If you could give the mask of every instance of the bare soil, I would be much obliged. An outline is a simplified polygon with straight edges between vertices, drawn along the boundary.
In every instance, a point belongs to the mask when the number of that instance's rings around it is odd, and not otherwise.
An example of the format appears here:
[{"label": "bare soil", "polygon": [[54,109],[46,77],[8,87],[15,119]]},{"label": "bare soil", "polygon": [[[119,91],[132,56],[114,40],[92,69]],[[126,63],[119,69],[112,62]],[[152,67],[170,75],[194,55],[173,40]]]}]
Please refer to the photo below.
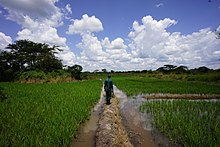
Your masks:
[{"label": "bare soil", "polygon": [[100,117],[98,124],[98,128],[96,132],[96,146],[99,147],[104,147],[102,146],[109,147],[113,147],[111,146],[118,147],[131,147],[133,146],[130,141],[127,133],[123,125],[118,106],[118,102],[117,98],[112,98],[111,100],[111,104],[109,105],[104,104]]}]

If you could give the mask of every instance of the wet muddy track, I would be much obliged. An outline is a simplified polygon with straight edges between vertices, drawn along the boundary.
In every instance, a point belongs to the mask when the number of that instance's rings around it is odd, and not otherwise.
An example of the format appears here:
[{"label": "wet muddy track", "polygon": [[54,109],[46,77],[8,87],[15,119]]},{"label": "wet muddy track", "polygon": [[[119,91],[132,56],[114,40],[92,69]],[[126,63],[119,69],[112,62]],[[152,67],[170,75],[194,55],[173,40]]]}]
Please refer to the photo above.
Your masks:
[{"label": "wet muddy track", "polygon": [[99,102],[92,111],[91,116],[89,121],[82,125],[83,126],[79,129],[77,137],[73,141],[72,146],[76,147],[89,146],[135,146],[139,147],[146,146],[156,146],[153,140],[154,140],[150,133],[152,128],[149,121],[150,119],[143,113],[139,113],[139,108],[140,104],[144,102],[144,99],[129,99],[124,93],[114,86],[114,91],[116,98],[112,98],[111,105],[106,105],[105,102],[104,91],[102,90]]},{"label": "wet muddy track", "polygon": [[97,147],[101,147],[106,146],[104,147],[120,146],[131,147],[133,146],[131,143],[122,121],[118,106],[118,99],[116,98],[112,98],[111,100],[111,104],[109,105],[104,104],[102,111],[100,115],[100,118],[98,123],[98,127],[96,131],[96,145]]}]

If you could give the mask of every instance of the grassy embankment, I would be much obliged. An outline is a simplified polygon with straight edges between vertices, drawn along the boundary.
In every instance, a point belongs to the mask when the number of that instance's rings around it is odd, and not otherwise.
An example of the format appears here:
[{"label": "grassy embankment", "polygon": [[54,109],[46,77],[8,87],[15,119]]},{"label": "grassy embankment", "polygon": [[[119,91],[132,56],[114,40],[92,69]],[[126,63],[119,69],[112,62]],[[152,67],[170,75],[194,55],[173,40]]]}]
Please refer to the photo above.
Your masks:
[{"label": "grassy embankment", "polygon": [[[140,107],[141,112],[146,110],[152,116],[153,120],[152,119],[153,124],[159,131],[168,136],[170,140],[174,143],[181,144],[185,146],[204,146],[215,147],[220,146],[220,138],[219,140],[220,132],[220,118],[219,114],[220,110],[220,101],[215,102],[199,101],[196,102],[187,100],[178,100],[172,101],[168,100],[154,101],[149,100]],[[185,78],[181,80],[177,80],[172,76],[176,77],[179,75],[175,75],[164,77],[156,75],[150,78],[151,77],[140,75],[127,76],[119,77],[115,77],[114,81],[117,86],[124,91],[130,96],[136,95],[142,93],[144,94],[149,93],[173,93],[182,94],[186,93],[193,94],[220,94],[220,87],[219,83],[216,83],[215,78],[209,76],[204,74],[203,76],[197,75],[190,75],[191,77],[185,76]],[[193,82],[186,80],[187,79],[193,79]],[[211,80],[204,80],[209,79]]]},{"label": "grassy embankment", "polygon": [[90,111],[91,109],[100,97],[100,93],[102,84],[101,81],[95,80],[91,81],[87,81],[70,83],[34,84],[6,83],[0,83],[0,87],[2,87],[2,91],[7,98],[0,102],[0,144],[3,146],[9,146],[13,145],[20,146],[68,146],[71,142],[72,139],[80,125],[82,123],[89,117]]}]

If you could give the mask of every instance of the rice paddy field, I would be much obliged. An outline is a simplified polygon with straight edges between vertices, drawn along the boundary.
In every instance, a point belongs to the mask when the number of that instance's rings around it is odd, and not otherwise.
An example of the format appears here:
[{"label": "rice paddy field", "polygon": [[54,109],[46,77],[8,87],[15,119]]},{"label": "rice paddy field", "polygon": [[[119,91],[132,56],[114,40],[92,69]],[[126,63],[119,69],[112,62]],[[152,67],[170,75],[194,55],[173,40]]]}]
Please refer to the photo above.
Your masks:
[{"label": "rice paddy field", "polygon": [[[143,103],[140,107],[140,111],[148,113],[151,117],[153,126],[160,132],[169,138],[170,142],[179,146],[197,146],[216,147],[220,146],[220,102],[218,99],[212,100],[189,100],[179,98],[181,99],[150,99]],[[120,78],[116,77],[115,80],[115,84],[129,96],[135,98],[136,95],[140,94],[159,93],[182,94],[220,94],[220,86],[218,83],[193,81],[194,82],[186,81],[182,81],[170,79],[160,79],[145,77],[129,76]]]},{"label": "rice paddy field", "polygon": [[0,146],[68,146],[76,134],[78,127],[89,118],[91,109],[99,99],[102,85],[102,82],[97,80],[88,81],[65,83],[24,84],[18,83],[0,83],[1,91],[7,98],[2,100],[0,103]]},{"label": "rice paddy field", "polygon": [[[101,74],[91,79],[103,79],[101,80],[90,80],[77,82],[29,84],[25,83],[0,83],[0,146],[69,146],[77,132],[81,124],[89,118],[91,110],[100,98],[100,94],[103,82],[101,81],[108,76]],[[214,147],[220,146],[220,100],[209,101],[203,100],[198,101],[192,100],[171,100],[164,100],[147,100],[140,106],[140,111],[148,113],[152,118],[152,123],[154,127],[168,137],[175,144],[183,146],[207,146]],[[135,98],[136,95],[143,94],[157,93],[182,94],[220,94],[220,84],[212,80],[207,81],[198,81],[195,77],[193,81],[180,80],[169,78],[160,78],[142,74],[113,74],[112,78],[115,85],[129,96]]]},{"label": "rice paddy field", "polygon": [[119,76],[113,77],[114,83],[129,96],[141,94],[157,93],[161,93],[182,94],[220,94],[220,84],[218,83],[209,82],[191,81],[178,80],[170,79],[165,79],[167,78],[162,79],[146,76],[128,75],[130,76]]},{"label": "rice paddy field", "polygon": [[143,112],[145,109],[153,118],[152,122],[155,127],[159,129],[161,133],[166,134],[173,143],[180,144],[184,146],[197,146],[216,147],[220,145],[220,141],[219,137],[220,133],[220,114],[219,116],[220,108],[220,101],[211,102],[205,101],[200,101],[178,100],[160,100],[156,101],[148,101],[142,105],[141,104],[140,110]]}]

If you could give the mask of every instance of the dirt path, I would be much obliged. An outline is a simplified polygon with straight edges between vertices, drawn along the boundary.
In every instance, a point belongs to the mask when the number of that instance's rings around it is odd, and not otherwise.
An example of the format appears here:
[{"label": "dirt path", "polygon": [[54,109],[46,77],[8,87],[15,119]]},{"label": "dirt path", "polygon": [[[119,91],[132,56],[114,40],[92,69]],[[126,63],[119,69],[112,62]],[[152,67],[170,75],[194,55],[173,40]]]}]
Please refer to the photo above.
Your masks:
[{"label": "dirt path", "polygon": [[96,146],[99,147],[104,147],[102,146],[109,147],[113,146],[124,147],[131,147],[133,146],[130,141],[128,137],[128,135],[123,125],[118,106],[118,100],[116,97],[111,99],[111,104],[109,105],[104,104],[103,110],[102,110],[98,124],[98,128],[96,132]]},{"label": "dirt path", "polygon": [[151,127],[145,125],[147,124],[151,124],[146,122],[146,116],[143,116],[139,111],[139,105],[141,102],[130,104],[132,99],[128,99],[126,95],[116,87],[114,85],[114,92],[116,97],[111,99],[111,104],[106,106],[105,102],[104,91],[102,90],[99,102],[92,111],[91,116],[89,121],[82,125],[78,132],[78,136],[73,141],[72,146],[77,147],[95,147],[93,146],[101,147],[105,146],[106,147],[114,146],[127,147],[135,146],[136,147],[140,147],[145,146],[152,147],[156,146],[150,133]]}]

